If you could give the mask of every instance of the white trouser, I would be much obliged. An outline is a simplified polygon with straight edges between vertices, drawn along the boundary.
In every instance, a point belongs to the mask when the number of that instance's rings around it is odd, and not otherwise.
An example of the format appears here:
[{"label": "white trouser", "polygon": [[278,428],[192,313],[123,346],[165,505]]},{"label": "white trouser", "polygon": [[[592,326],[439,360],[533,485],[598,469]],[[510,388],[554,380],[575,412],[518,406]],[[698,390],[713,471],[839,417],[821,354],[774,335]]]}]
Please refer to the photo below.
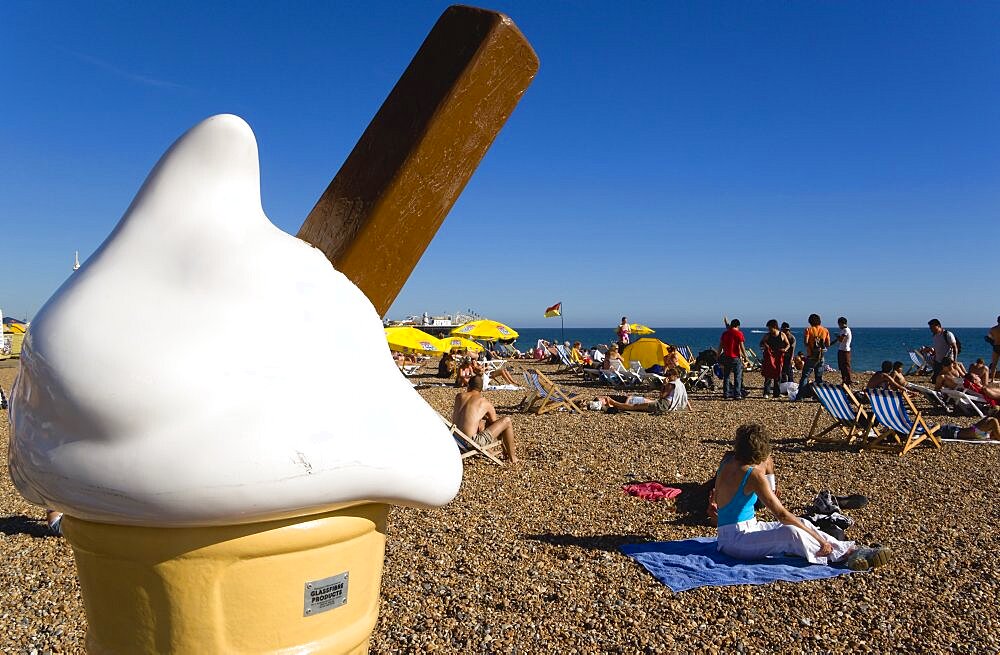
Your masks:
[{"label": "white trouser", "polygon": [[803,557],[812,563],[825,564],[842,560],[855,548],[854,541],[840,541],[821,531],[805,519],[801,519],[803,523],[811,527],[821,534],[833,547],[832,553],[824,558],[815,556],[821,546],[816,539],[801,528],[776,522],[759,522],[755,518],[735,524],[726,525],[718,527],[718,549],[728,555],[736,558],[749,560],[762,558],[766,556],[787,554]]}]

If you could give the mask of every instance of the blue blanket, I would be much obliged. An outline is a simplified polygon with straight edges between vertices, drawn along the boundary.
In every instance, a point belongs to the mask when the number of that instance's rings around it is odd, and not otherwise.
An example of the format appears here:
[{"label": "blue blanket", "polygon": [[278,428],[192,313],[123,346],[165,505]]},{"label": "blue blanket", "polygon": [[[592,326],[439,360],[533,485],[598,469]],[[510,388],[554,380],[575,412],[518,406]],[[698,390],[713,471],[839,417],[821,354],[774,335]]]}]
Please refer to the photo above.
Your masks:
[{"label": "blue blanket", "polygon": [[685,540],[622,545],[619,550],[637,561],[662,583],[670,587],[672,591],[679,592],[703,586],[725,586],[745,584],[758,585],[781,580],[790,582],[821,579],[852,573],[848,568],[807,563],[805,559],[793,557],[771,557],[754,561],[741,560],[730,557],[718,551],[716,538],[700,537]]}]

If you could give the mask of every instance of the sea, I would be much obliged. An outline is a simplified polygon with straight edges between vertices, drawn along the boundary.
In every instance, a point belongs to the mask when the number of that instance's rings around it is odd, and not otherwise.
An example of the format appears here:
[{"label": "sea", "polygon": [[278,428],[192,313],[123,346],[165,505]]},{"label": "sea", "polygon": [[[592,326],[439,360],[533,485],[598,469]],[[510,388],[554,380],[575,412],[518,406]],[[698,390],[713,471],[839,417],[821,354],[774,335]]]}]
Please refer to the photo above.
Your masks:
[{"label": "sea", "polygon": [[[907,352],[931,344],[931,333],[927,327],[902,328],[852,327],[852,369],[859,371],[877,371],[883,360],[902,361],[908,369],[911,363]],[[521,350],[532,347],[541,339],[553,342],[580,341],[585,347],[617,341],[615,328],[575,328],[567,326],[562,331],[557,322],[553,327],[535,328],[514,328],[520,333],[515,346]],[[673,345],[690,346],[695,354],[709,348],[717,348],[722,328],[695,328],[653,327],[655,334],[649,336]],[[980,357],[990,363],[992,348],[984,339],[989,328],[947,328],[956,335],[962,346],[960,360],[967,365]],[[767,330],[743,326],[747,344],[759,353],[758,343]],[[797,350],[804,350],[803,341],[804,328],[792,328],[797,340]],[[826,355],[826,362],[836,368],[835,345]],[[829,327],[832,336],[837,335],[837,327]]]}]

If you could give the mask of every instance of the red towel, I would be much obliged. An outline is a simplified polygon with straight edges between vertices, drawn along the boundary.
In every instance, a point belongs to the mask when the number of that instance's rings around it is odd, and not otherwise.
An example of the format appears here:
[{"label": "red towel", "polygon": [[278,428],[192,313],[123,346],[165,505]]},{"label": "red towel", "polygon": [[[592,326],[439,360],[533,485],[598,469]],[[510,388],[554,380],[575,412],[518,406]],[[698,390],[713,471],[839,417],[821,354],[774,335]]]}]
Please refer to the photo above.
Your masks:
[{"label": "red towel", "polygon": [[628,494],[652,501],[666,500],[673,499],[681,493],[681,489],[665,486],[657,482],[648,482],[644,483],[636,483],[624,485],[623,490]]}]

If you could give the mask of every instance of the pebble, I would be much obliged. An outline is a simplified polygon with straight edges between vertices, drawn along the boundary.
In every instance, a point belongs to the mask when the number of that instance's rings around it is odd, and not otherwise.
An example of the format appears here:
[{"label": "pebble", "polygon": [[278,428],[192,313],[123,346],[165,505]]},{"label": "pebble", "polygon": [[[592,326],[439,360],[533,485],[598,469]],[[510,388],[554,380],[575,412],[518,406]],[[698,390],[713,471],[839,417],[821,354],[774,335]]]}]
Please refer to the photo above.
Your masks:
[{"label": "pebble", "polygon": [[[836,652],[997,652],[1000,647],[1000,587],[993,535],[982,528],[998,523],[1000,447],[948,444],[939,451],[922,447],[902,458],[847,448],[806,448],[803,443],[818,405],[759,399],[760,376],[746,375],[753,396],[742,402],[722,403],[718,391],[692,394],[693,411],[656,417],[639,413],[555,412],[539,417],[510,411],[523,395],[517,392],[486,392],[502,414],[512,416],[523,464],[500,468],[475,458],[466,461],[464,482],[456,500],[441,509],[393,508],[390,513],[379,619],[372,636],[371,652],[511,653]],[[782,501],[797,512],[821,489],[868,495],[871,505],[849,513],[857,522],[847,536],[881,543],[893,549],[897,557],[886,569],[820,581],[752,587],[702,588],[675,595],[617,549],[621,544],[714,535],[714,529],[700,521],[705,498],[698,485],[712,476],[738,425],[753,420],[772,432]],[[65,540],[44,535],[41,510],[21,499],[5,472],[0,482],[0,580],[0,653],[84,653],[86,624],[72,552]],[[628,480],[657,480],[683,489],[675,510],[621,493]],[[543,365],[542,369],[565,388],[589,398],[609,391]],[[449,414],[455,390],[431,387],[419,391],[438,412]],[[972,420],[940,416],[919,397],[915,399],[929,420],[970,424]],[[15,369],[0,369],[0,385],[9,390]],[[0,411],[0,444],[8,446],[7,418]]]}]

